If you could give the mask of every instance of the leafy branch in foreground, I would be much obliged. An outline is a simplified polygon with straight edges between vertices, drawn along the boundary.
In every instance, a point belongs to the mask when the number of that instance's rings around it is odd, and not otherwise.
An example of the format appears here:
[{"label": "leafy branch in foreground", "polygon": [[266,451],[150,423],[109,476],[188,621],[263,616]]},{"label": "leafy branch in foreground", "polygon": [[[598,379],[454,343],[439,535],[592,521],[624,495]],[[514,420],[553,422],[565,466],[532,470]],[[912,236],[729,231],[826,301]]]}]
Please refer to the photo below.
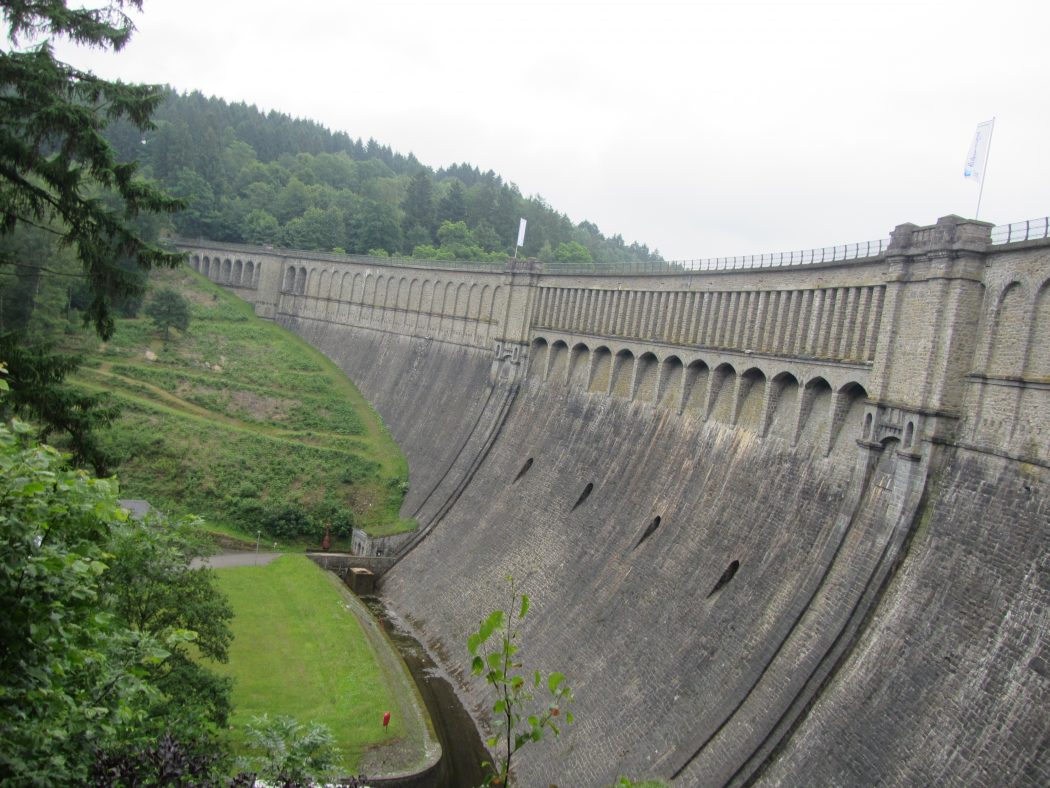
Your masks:
[{"label": "leafy branch in foreground", "polygon": [[[472,673],[476,676],[484,675],[486,681],[493,689],[497,699],[492,708],[498,733],[486,740],[489,748],[499,752],[496,763],[484,763],[490,772],[484,785],[508,785],[511,779],[512,760],[515,753],[527,744],[540,741],[547,730],[558,736],[561,731],[555,721],[561,714],[561,705],[573,702],[572,693],[561,672],[552,672],[545,677],[539,670],[528,672],[521,661],[517,642],[520,637],[518,624],[529,613],[530,598],[517,590],[512,577],[507,576],[511,597],[508,610],[498,609],[491,613],[468,638],[468,646],[472,659]],[[495,642],[488,652],[479,653],[483,645],[495,636]],[[564,718],[567,725],[573,723],[573,714],[567,711]],[[540,695],[550,696],[545,701]]]},{"label": "leafy branch in foreground", "polygon": [[47,343],[30,343],[23,332],[0,332],[0,358],[6,361],[10,376],[10,395],[0,400],[0,418],[6,419],[15,414],[26,415],[43,423],[37,436],[45,442],[53,432],[67,433],[73,464],[79,467],[90,464],[98,476],[108,475],[114,458],[99,444],[96,431],[112,423],[119,414],[119,409],[97,395],[83,393],[64,382],[65,376],[79,366],[79,359],[55,353]]}]

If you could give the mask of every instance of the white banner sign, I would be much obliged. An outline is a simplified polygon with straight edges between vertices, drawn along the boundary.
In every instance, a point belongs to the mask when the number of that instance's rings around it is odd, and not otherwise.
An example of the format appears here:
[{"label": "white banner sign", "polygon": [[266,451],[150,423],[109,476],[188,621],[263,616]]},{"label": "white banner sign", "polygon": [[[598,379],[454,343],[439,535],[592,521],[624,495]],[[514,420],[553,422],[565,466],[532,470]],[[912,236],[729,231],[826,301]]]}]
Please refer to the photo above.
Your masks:
[{"label": "white banner sign", "polygon": [[978,183],[983,181],[994,123],[994,119],[978,124],[972,144],[966,160],[964,177],[971,179]]},{"label": "white banner sign", "polygon": [[523,246],[526,228],[526,223],[527,223],[525,218],[521,218],[520,221],[518,234],[516,247],[521,247]]}]

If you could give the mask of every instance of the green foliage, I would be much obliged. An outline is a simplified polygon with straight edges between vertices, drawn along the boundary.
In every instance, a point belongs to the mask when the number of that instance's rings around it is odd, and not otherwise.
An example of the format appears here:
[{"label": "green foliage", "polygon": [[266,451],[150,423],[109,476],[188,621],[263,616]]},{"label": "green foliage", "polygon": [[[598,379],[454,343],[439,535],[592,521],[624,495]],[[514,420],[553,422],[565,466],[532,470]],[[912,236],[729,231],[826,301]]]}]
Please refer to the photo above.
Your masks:
[{"label": "green foliage", "polygon": [[302,534],[307,534],[316,530],[314,521],[302,504],[295,502],[286,502],[267,507],[263,507],[257,520],[258,526],[265,533],[277,539],[290,540]]},{"label": "green foliage", "polygon": [[[323,724],[331,730],[336,743],[341,771],[345,775],[359,768],[362,756],[374,748],[407,736],[406,715],[397,713],[400,706],[395,683],[407,680],[397,663],[386,666],[376,656],[367,634],[348,608],[348,591],[338,578],[325,572],[304,555],[287,554],[266,565],[233,567],[216,570],[218,580],[236,613],[232,625],[234,632],[229,661],[216,669],[234,679],[231,745],[240,753],[249,742],[244,727],[258,714],[286,715]],[[384,731],[380,723],[385,710],[394,710],[390,728]]]},{"label": "green foliage", "polygon": [[[112,557],[109,571],[102,578],[101,590],[108,607],[135,631],[148,633],[169,643],[169,658],[150,670],[150,681],[164,692],[163,712],[170,719],[182,719],[186,725],[196,727],[211,723],[225,727],[230,711],[230,682],[212,673],[194,658],[187,645],[191,641],[196,654],[216,662],[226,662],[231,636],[230,624],[233,614],[227,599],[216,589],[214,574],[210,569],[192,567],[193,560],[211,553],[210,545],[202,541],[202,523],[196,517],[170,521],[151,514],[144,522],[125,523],[112,528],[107,548]],[[182,633],[194,633],[185,643],[180,639]]]},{"label": "green foliage", "polygon": [[0,782],[69,782],[85,777],[93,759],[93,742],[108,743],[117,740],[119,728],[142,720],[153,691],[145,680],[145,663],[166,657],[162,645],[150,638],[140,640],[118,624],[99,604],[99,578],[106,570],[104,544],[110,523],[120,519],[112,483],[87,477],[81,472],[65,471],[57,451],[26,441],[28,428],[15,422],[13,431],[0,425],[0,516],[3,526],[0,548],[0,593],[4,609],[0,629]]},{"label": "green foliage", "polygon": [[[149,574],[151,594],[139,593],[138,579],[118,581],[119,561],[134,554],[129,545],[164,542],[164,538],[128,521],[116,503],[116,483],[69,469],[55,449],[33,442],[26,424],[0,425],[0,604],[5,613],[0,619],[0,784],[82,784],[92,771],[126,751],[140,749],[158,741],[165,733],[199,753],[217,753],[209,712],[177,682],[166,681],[197,632],[186,627],[194,618],[163,603],[159,614],[151,616],[156,598],[169,599],[180,608],[192,601],[183,591],[190,589],[195,607],[215,612],[215,590],[195,580],[187,584],[172,564],[143,561],[138,565]],[[221,643],[220,620],[212,623],[206,641]],[[141,610],[143,619],[130,615]]]},{"label": "green foliage", "polygon": [[146,308],[146,314],[153,322],[156,327],[164,332],[164,338],[167,343],[170,328],[174,328],[183,333],[189,328],[191,317],[189,302],[179,293],[171,288],[165,287],[156,291]]},{"label": "green foliage", "polygon": [[422,238],[417,239],[416,243],[425,243],[429,241],[434,225],[434,218],[433,185],[429,174],[424,168],[420,168],[412,176],[407,185],[405,197],[401,206],[404,213],[404,219],[403,228],[418,228],[422,234]]},{"label": "green foliage", "polygon": [[247,788],[253,784],[252,775],[240,774],[228,781],[225,777],[227,757],[212,739],[203,736],[195,739],[177,738],[165,731],[158,739],[115,748],[99,752],[93,766],[89,784],[96,786],[202,786],[225,785]]},{"label": "green foliage", "polygon": [[[139,176],[137,162],[120,159],[104,133],[109,122],[122,121],[140,133],[151,128],[150,115],[164,96],[161,88],[110,82],[56,60],[50,42],[56,36],[104,49],[120,50],[134,29],[123,8],[141,8],[141,0],[115,0],[100,8],[67,8],[64,0],[11,0],[2,6],[11,48],[0,53],[0,268],[5,280],[0,306],[15,302],[15,315],[0,321],[21,330],[31,326],[53,336],[58,315],[66,320],[75,306],[103,339],[113,335],[115,312],[133,312],[146,285],[142,272],[155,267],[175,267],[184,258],[147,240],[157,230],[143,218],[154,212],[171,213],[182,204]],[[105,473],[110,460],[99,450],[92,432],[113,417],[97,397],[82,397],[61,384],[70,367],[68,359],[51,355],[42,342],[30,346],[28,334],[5,334],[0,341],[2,357],[9,362],[14,392],[11,406],[45,423],[44,435],[56,431],[69,433],[75,463],[91,463],[99,473]],[[18,50],[18,40],[26,36],[44,40],[30,49]],[[72,270],[70,254],[79,265],[80,273]]]},{"label": "green foliage", "polygon": [[265,715],[253,718],[248,728],[251,743],[258,754],[249,760],[250,767],[265,784],[291,788],[325,783],[334,776],[334,740],[328,728],[317,723],[304,725],[291,717],[280,715],[272,719]]},{"label": "green foliage", "polygon": [[248,243],[260,245],[271,244],[277,240],[279,234],[280,226],[276,218],[265,210],[260,208],[253,208],[245,218],[243,228],[243,240]]},{"label": "green foliage", "polygon": [[[463,223],[474,235],[475,245],[497,262],[513,251],[519,217],[527,217],[530,226],[522,254],[553,260],[553,251],[562,243],[579,242],[596,261],[650,261],[660,257],[641,244],[625,244],[620,236],[606,237],[588,221],[575,224],[537,197],[526,197],[493,172],[462,164],[435,171],[372,140],[365,143],[307,121],[194,93],[183,95],[170,94],[156,112],[157,130],[131,135],[121,126],[110,135],[124,157],[142,159],[143,165],[165,186],[188,201],[189,207],[174,219],[177,230],[186,236],[255,243],[269,243],[327,251],[336,247],[363,255],[382,249],[386,254],[409,255],[418,247],[442,248],[435,235],[442,222]],[[489,260],[478,255],[466,259]]]},{"label": "green foliage", "polygon": [[[87,362],[75,375],[79,393],[104,392],[122,408],[120,417],[100,434],[100,446],[120,465],[122,483],[130,496],[145,498],[170,513],[199,513],[211,523],[238,529],[245,538],[261,530],[283,544],[303,538],[319,541],[329,521],[333,536],[349,535],[350,522],[373,533],[411,529],[397,519],[408,471],[403,458],[374,411],[341,372],[322,355],[280,327],[255,317],[248,305],[188,270],[155,274],[158,288],[173,288],[192,305],[193,330],[168,348],[162,348],[149,320],[120,320],[115,338],[103,347],[82,336]],[[144,358],[146,348],[154,352],[155,361]]]},{"label": "green foliage", "polygon": [[[485,785],[507,785],[512,778],[512,761],[514,753],[528,744],[541,741],[546,730],[557,736],[561,731],[555,720],[561,715],[561,706],[574,700],[563,673],[553,672],[545,676],[538,670],[531,671],[525,668],[520,653],[518,624],[530,610],[530,598],[523,593],[519,594],[512,577],[507,577],[511,594],[509,607],[493,611],[468,638],[468,649],[472,658],[471,669],[473,676],[483,676],[496,695],[492,710],[497,728],[502,730],[486,741],[490,748],[497,748],[500,754],[495,764],[485,763],[490,772]],[[496,643],[487,651],[480,651],[494,636]],[[574,715],[566,710],[565,724],[572,724]]]},{"label": "green foliage", "polygon": [[355,252],[380,249],[390,253],[397,253],[401,246],[402,234],[395,207],[388,203],[366,198],[350,223],[351,230],[346,247]]},{"label": "green foliage", "polygon": [[6,360],[10,381],[10,394],[0,402],[0,413],[6,418],[17,413],[37,420],[41,425],[37,436],[44,441],[55,432],[67,437],[73,463],[77,465],[91,465],[99,475],[106,475],[116,458],[99,440],[99,430],[111,424],[119,415],[119,410],[100,395],[86,393],[65,383],[65,378],[79,366],[79,360],[72,356],[56,354],[49,344],[33,341],[23,331],[0,333],[0,359]]},{"label": "green foliage", "polygon": [[0,235],[0,331],[19,330],[32,337],[42,337],[66,330],[75,310],[87,305],[88,300],[78,262],[70,249],[62,247],[54,234],[43,229],[26,225],[13,232]]},{"label": "green foliage", "polygon": [[554,252],[554,258],[556,262],[571,263],[592,263],[593,261],[590,251],[583,245],[575,241],[565,243],[560,243]]},{"label": "green foliage", "polygon": [[454,222],[444,221],[436,233],[441,245],[436,248],[428,244],[418,246],[413,249],[412,256],[417,259],[504,262],[509,255],[502,252],[486,252],[475,235],[463,221]]},{"label": "green foliage", "polygon": [[[140,269],[177,265],[183,258],[144,241],[128,221],[142,212],[172,212],[181,204],[137,175],[138,163],[120,160],[102,132],[110,121],[123,117],[141,131],[151,128],[150,115],[164,96],[158,87],[110,82],[56,60],[48,40],[27,51],[10,50],[0,53],[0,218],[0,235],[7,235],[23,224],[47,227],[62,239],[63,244],[76,250],[92,292],[84,316],[104,338],[112,335],[111,299],[139,291],[143,283],[117,264],[123,258],[132,258]],[[118,50],[126,43],[134,26],[122,11],[125,6],[141,8],[140,0],[117,0],[100,9],[67,9],[65,2],[19,0],[4,3],[3,10],[12,42],[23,36],[64,36],[83,44]],[[114,208],[96,196],[99,190],[109,190],[119,204]]]},{"label": "green foliage", "polygon": [[439,202],[437,213],[439,223],[466,221],[467,215],[464,184],[457,178],[449,178],[446,192]]},{"label": "green foliage", "polygon": [[[288,429],[325,431],[340,435],[362,435],[365,431],[361,415],[353,404],[322,390],[316,392],[318,381],[304,375],[303,386],[297,397],[278,396],[284,385],[267,387],[228,378],[218,382],[213,375],[165,366],[114,363],[109,368],[112,373],[126,379],[139,381],[177,393],[187,401],[223,415],[253,423],[284,427]],[[270,407],[261,411],[255,403],[263,399]],[[282,381],[300,378],[292,372],[283,376]]]}]

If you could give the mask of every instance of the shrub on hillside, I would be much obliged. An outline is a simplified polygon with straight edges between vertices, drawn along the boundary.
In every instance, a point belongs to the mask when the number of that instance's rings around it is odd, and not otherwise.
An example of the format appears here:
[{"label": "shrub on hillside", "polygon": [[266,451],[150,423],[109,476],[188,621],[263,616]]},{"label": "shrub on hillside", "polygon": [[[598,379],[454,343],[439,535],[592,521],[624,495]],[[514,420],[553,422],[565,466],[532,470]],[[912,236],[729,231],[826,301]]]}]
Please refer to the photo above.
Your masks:
[{"label": "shrub on hillside", "polygon": [[354,516],[350,509],[328,502],[311,509],[298,502],[262,502],[255,499],[239,498],[230,500],[231,519],[246,530],[254,533],[259,531],[277,540],[292,540],[302,537],[315,538],[320,540],[327,525],[332,535],[338,537],[350,537],[354,523]]},{"label": "shrub on hillside", "polygon": [[323,535],[325,527],[329,527],[331,535],[341,537],[351,537],[354,524],[353,511],[330,503],[323,503],[314,513],[314,518],[319,529],[319,534]]},{"label": "shrub on hillside", "polygon": [[303,505],[297,502],[285,502],[272,507],[265,508],[259,526],[263,532],[277,539],[292,539],[302,534],[310,533],[313,529],[313,520]]}]

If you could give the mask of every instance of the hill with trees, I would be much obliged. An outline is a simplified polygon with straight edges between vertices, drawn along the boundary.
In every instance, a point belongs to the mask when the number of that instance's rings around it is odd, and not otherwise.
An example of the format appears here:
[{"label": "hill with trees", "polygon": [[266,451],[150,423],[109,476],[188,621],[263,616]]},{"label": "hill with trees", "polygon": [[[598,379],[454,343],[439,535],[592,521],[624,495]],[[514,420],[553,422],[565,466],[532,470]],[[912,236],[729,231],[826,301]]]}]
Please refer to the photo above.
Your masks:
[{"label": "hill with trees", "polygon": [[111,124],[107,133],[121,160],[139,160],[143,172],[186,203],[186,209],[172,218],[179,234],[221,241],[282,246],[288,248],[442,259],[502,260],[514,251],[519,217],[529,221],[523,254],[549,262],[649,262],[663,259],[644,244],[626,244],[621,236],[606,237],[589,221],[573,222],[538,196],[523,196],[516,185],[495,174],[464,163],[435,170],[370,138],[366,143],[311,121],[195,93],[182,95],[170,90],[152,117],[157,127],[143,132],[127,121]]}]

